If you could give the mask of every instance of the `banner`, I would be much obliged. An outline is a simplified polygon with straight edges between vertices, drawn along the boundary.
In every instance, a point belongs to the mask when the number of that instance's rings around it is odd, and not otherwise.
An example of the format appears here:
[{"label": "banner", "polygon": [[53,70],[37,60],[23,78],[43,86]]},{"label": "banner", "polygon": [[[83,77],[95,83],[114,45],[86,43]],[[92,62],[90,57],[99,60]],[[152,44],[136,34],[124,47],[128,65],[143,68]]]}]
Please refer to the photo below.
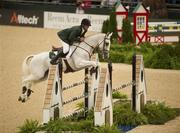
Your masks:
[{"label": "banner", "polygon": [[108,15],[98,15],[86,14],[82,14],[66,13],[50,12],[46,12],[45,10],[44,15],[44,28],[49,28],[62,29],[69,28],[73,26],[80,25],[83,18],[87,18],[91,20],[91,25],[93,25],[89,27],[89,31],[92,31],[101,32],[102,27],[104,20],[108,19]]},{"label": "banner", "polygon": [[4,9],[0,9],[0,24],[5,25],[9,25],[22,26],[39,27],[43,27],[43,11],[39,11],[23,10],[16,10],[10,9],[12,10]]}]

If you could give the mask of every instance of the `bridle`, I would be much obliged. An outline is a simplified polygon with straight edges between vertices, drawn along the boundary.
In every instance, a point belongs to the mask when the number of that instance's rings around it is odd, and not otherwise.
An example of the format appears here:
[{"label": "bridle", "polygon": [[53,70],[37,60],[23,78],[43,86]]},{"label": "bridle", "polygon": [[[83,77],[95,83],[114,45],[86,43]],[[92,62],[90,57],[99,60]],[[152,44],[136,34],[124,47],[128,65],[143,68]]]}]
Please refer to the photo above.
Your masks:
[{"label": "bridle", "polygon": [[[110,52],[106,49],[105,48],[106,43],[106,39],[110,39],[106,36],[108,35],[105,35],[104,39],[94,47],[92,46],[88,43],[84,41],[84,43],[92,49],[92,53],[89,52],[89,51],[82,47],[78,45],[74,45],[73,43],[73,46],[76,46],[75,50],[72,52],[71,57],[77,48],[78,48],[82,49],[88,53],[89,54],[89,58],[91,58],[91,57],[95,51],[95,50],[99,48],[99,47],[103,42],[103,48],[102,52],[103,54],[106,53]],[[79,42],[79,44],[80,44],[80,43]]]}]

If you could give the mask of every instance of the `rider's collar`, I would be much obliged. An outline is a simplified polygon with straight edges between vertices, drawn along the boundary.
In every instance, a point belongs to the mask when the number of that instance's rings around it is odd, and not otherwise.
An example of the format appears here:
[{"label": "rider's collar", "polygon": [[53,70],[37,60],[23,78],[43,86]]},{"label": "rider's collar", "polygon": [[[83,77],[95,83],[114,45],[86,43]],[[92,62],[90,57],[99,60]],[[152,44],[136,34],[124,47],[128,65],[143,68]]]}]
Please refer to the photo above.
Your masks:
[{"label": "rider's collar", "polygon": [[85,31],[83,27],[82,28],[82,32],[80,33],[83,33]]}]

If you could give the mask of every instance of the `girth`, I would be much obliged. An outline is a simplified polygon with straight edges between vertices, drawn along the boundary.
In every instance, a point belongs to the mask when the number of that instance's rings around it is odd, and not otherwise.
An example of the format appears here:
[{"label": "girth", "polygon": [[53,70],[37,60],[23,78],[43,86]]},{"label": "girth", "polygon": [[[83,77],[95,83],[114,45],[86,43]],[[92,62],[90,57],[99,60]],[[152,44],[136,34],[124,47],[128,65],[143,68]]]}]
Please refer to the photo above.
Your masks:
[{"label": "girth", "polygon": [[68,59],[65,59],[63,60],[66,66],[66,71],[65,69],[64,73],[73,72],[76,70],[73,70],[71,66],[69,64],[67,60]]}]

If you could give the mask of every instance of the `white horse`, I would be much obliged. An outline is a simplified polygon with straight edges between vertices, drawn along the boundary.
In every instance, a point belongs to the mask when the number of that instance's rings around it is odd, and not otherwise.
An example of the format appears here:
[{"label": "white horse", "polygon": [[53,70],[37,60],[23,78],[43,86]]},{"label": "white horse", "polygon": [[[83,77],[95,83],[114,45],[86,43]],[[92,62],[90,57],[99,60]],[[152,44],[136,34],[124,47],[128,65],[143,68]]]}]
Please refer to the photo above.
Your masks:
[{"label": "white horse", "polygon": [[[76,43],[74,44],[70,47],[69,58],[63,58],[62,61],[62,67],[63,72],[67,73],[68,72],[73,72],[81,70],[88,67],[97,67],[99,64],[99,62],[91,61],[90,59],[94,52],[94,50],[98,48],[102,53],[103,57],[108,58],[109,58],[109,53],[111,42],[110,40],[112,33],[108,34],[101,33],[99,34],[93,35],[89,37],[85,38],[85,41],[80,43],[81,44]],[[25,59],[22,66],[23,71],[22,86],[22,93],[18,100],[23,102],[27,101],[31,93],[32,92],[31,87],[34,82],[36,82],[40,81],[46,77],[44,76],[48,74],[47,73],[51,64],[50,63],[49,52],[43,52],[35,55],[31,55],[25,58]]]}]

